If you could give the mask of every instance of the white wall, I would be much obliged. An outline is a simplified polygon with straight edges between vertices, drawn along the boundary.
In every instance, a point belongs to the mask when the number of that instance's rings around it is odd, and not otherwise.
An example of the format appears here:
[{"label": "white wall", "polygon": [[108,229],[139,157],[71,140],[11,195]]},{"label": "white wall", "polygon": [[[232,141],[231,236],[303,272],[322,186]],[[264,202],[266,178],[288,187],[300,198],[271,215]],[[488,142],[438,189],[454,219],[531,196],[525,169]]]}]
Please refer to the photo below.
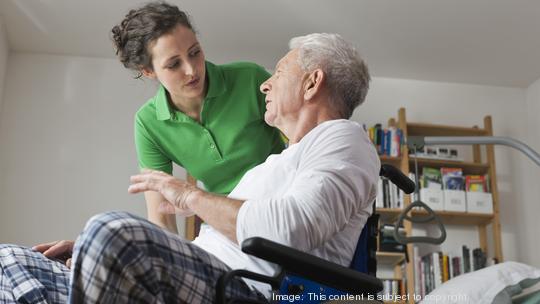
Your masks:
[{"label": "white wall", "polygon": [[8,64],[3,109],[0,116],[0,243],[8,242],[29,245],[39,242],[76,237],[89,217],[99,212],[109,210],[127,210],[142,216],[146,214],[142,195],[128,195],[129,176],[138,171],[133,138],[133,118],[136,111],[155,91],[155,83],[136,80],[116,60],[76,57],[12,53]]},{"label": "white wall", "polygon": [[2,108],[4,81],[5,79],[6,67],[9,54],[9,48],[6,31],[5,30],[5,26],[0,16],[0,113]]},{"label": "white wall", "polygon": [[[464,126],[483,125],[483,119],[485,115],[492,115],[494,134],[501,136],[509,136],[525,141],[525,123],[523,119],[525,112],[525,93],[524,89],[432,82],[399,79],[375,78],[373,82],[365,104],[358,108],[354,114],[352,119],[364,122],[369,126],[377,122],[387,123],[389,117],[397,118],[397,110],[401,107],[406,107],[407,121]],[[523,158],[520,153],[503,147],[496,146],[495,150],[498,182],[500,197],[503,255],[506,260],[521,260],[523,257],[521,248],[516,248],[518,241],[517,225],[521,220],[516,212],[515,203],[521,201],[520,195],[521,187],[515,180],[522,173],[515,167],[519,160]],[[478,247],[478,241],[476,227],[460,227],[450,227],[447,241],[442,245],[442,250],[447,251],[458,249],[463,243],[473,247]],[[534,225],[535,221],[530,221],[527,225]]]},{"label": "white wall", "polygon": [[[0,243],[10,242],[28,245],[43,241],[75,237],[90,216],[101,211],[116,209],[132,211],[144,217],[145,211],[142,195],[133,196],[127,195],[128,177],[137,171],[132,129],[134,113],[145,100],[154,94],[155,84],[132,79],[130,74],[115,60],[90,58],[12,53],[8,64],[3,109],[0,115]],[[525,103],[526,91],[520,89],[381,78],[375,78],[367,102],[356,111],[353,118],[369,125],[396,117],[398,107],[406,107],[408,121],[463,125],[482,125],[484,115],[492,114],[495,134],[514,137],[526,141]],[[518,233],[528,229],[531,237],[536,230],[531,229],[536,219],[528,219],[522,224],[529,228],[518,230],[518,225],[523,219],[513,202],[520,202],[522,188],[514,181],[519,180],[520,172],[515,165],[524,159],[520,154],[509,149],[496,147],[498,177],[501,202],[501,220],[505,260],[526,260],[524,243],[519,241]],[[477,243],[476,233],[454,228],[455,233],[448,238],[448,247]]]},{"label": "white wall", "polygon": [[[540,266],[540,257],[538,253],[540,250],[540,245],[538,241],[538,234],[540,231],[540,226],[538,223],[538,218],[540,214],[540,187],[537,186],[540,179],[540,168],[528,159],[523,159],[520,164],[523,175],[520,181],[523,198],[518,212],[522,221],[519,222],[519,236],[520,248],[522,252],[523,261],[533,265]],[[526,141],[535,151],[540,151],[540,123],[539,119],[540,109],[540,78],[527,89],[526,103],[525,107],[526,113],[524,117],[526,124],[527,137]]]}]

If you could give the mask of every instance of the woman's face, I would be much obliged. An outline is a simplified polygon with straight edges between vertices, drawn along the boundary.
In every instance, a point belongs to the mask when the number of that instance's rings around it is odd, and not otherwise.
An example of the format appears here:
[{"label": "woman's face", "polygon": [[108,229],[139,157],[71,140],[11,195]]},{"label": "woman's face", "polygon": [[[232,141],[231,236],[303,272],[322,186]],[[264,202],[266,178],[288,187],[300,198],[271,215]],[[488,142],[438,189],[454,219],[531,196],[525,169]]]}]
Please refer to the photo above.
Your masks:
[{"label": "woman's face", "polygon": [[157,78],[162,85],[166,88],[173,100],[198,99],[203,99],[205,95],[205,56],[194,32],[188,28],[182,25],[178,25],[171,33],[161,36],[153,43],[148,46],[152,56],[152,62],[153,70],[144,70],[143,74],[148,77],[153,78]]}]

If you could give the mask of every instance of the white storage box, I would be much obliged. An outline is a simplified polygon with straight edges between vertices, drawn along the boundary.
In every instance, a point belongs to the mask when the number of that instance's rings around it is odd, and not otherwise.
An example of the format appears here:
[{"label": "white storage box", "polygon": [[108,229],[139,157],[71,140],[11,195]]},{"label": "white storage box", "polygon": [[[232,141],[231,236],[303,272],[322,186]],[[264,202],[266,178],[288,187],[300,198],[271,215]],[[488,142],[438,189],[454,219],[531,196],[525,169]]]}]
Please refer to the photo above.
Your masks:
[{"label": "white storage box", "polygon": [[479,213],[492,214],[493,212],[493,204],[492,197],[491,193],[477,192],[466,192],[467,202],[467,212],[475,213]]},{"label": "white storage box", "polygon": [[436,210],[444,210],[444,203],[442,190],[430,188],[421,188],[420,191],[420,197],[421,201],[428,205],[431,209]]},{"label": "white storage box", "polygon": [[466,204],[466,198],[465,191],[459,190],[443,190],[444,204],[444,210],[449,211],[465,212],[467,211]]}]

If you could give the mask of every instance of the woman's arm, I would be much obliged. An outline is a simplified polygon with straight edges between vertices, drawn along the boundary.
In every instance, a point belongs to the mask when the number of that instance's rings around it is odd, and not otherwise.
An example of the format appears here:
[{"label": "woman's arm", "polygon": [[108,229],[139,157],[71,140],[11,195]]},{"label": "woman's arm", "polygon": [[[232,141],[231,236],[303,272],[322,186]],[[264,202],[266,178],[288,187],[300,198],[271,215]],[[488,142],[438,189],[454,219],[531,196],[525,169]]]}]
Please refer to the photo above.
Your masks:
[{"label": "woman's arm", "polygon": [[175,214],[167,214],[159,212],[159,206],[165,199],[160,193],[153,191],[147,191],[144,193],[147,207],[148,220],[157,225],[168,230],[173,233],[178,234],[178,232]]}]

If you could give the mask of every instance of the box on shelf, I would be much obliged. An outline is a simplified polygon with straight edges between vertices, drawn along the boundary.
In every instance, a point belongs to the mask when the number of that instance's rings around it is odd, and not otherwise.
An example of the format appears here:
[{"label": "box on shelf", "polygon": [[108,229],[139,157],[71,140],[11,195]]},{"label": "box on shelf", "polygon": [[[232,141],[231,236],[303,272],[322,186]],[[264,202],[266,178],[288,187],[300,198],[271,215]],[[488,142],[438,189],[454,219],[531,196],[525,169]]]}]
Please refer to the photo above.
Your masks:
[{"label": "box on shelf", "polygon": [[475,213],[479,213],[492,214],[493,212],[493,204],[492,197],[491,193],[479,192],[472,192],[466,191],[467,205],[467,212]]},{"label": "box on shelf", "polygon": [[420,197],[422,201],[423,202],[428,205],[431,209],[436,210],[444,210],[444,203],[442,190],[431,188],[421,188],[420,191]]},{"label": "box on shelf", "polygon": [[459,190],[443,190],[444,204],[444,210],[449,211],[465,212],[467,211],[466,202],[466,198],[465,191]]}]

